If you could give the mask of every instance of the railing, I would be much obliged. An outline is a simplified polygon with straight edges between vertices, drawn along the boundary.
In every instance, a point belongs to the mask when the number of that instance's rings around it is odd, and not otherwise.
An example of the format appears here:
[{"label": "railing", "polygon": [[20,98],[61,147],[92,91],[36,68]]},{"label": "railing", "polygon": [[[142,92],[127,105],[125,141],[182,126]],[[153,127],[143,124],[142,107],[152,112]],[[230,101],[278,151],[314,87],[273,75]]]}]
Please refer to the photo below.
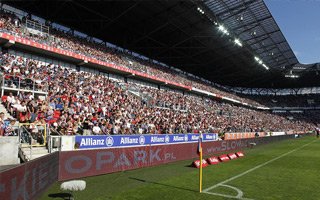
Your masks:
[{"label": "railing", "polygon": [[50,135],[48,141],[48,147],[49,153],[52,153],[56,151],[61,151],[61,135],[53,136],[55,135]]},{"label": "railing", "polygon": [[26,19],[26,21],[25,25],[29,32],[33,33],[32,34],[42,35],[46,34],[44,35],[49,35],[49,27],[37,22],[30,20]]},{"label": "railing", "polygon": [[47,82],[44,82],[44,84],[36,83],[36,81],[32,79],[28,78],[24,78],[20,76],[7,74],[3,74],[2,76],[1,91],[1,96],[5,95],[4,94],[4,90],[18,91],[18,95],[21,91],[26,92],[32,92],[34,96],[35,93],[46,95],[48,94],[48,86]]},{"label": "railing", "polygon": [[25,143],[30,144],[31,144],[31,137],[32,139],[31,133],[27,130],[25,126],[18,126],[19,135],[19,139],[20,143],[27,144]]},{"label": "railing", "polygon": [[[19,135],[21,143],[21,144],[25,144],[25,146],[30,146],[35,147],[46,146],[47,142],[47,135],[48,129],[47,124],[26,123],[25,123],[20,123],[19,126]],[[31,125],[31,130],[30,128]],[[34,129],[34,133],[33,131]]]},{"label": "railing", "polygon": [[[34,147],[42,147],[46,146],[47,142],[47,132],[48,134],[47,128],[48,130],[47,124],[26,123],[20,123],[17,129],[19,133],[18,134],[20,143],[20,147],[19,154],[22,160],[27,161],[33,160],[32,159],[33,155],[37,153],[32,152],[35,150]],[[37,128],[37,132],[31,131],[35,129],[33,128]],[[27,152],[26,149],[31,149]],[[32,126],[32,129],[30,129],[30,126]]]},{"label": "railing", "polygon": [[[23,126],[19,126],[19,132],[20,148],[20,155],[21,157],[24,161],[28,161],[32,159],[32,145],[30,145],[29,144],[31,144],[32,138],[31,133]],[[22,149],[22,147],[26,147],[30,148],[30,150],[29,155],[25,155]],[[25,143],[23,144],[27,143],[28,145],[26,146],[24,146],[21,144]]]},{"label": "railing", "polygon": [[159,101],[155,103],[154,104],[153,106],[158,108],[167,109],[176,110],[174,111],[188,112],[187,106],[185,106],[180,104],[176,104],[168,103],[163,101]]}]

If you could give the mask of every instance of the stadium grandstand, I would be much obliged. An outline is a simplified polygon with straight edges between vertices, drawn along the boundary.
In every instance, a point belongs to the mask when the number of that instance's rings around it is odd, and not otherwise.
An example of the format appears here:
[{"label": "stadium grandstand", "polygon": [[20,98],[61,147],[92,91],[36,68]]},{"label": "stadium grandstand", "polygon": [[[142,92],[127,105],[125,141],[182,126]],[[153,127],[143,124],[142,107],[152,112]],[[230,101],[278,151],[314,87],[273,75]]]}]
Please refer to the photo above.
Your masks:
[{"label": "stadium grandstand", "polygon": [[[196,158],[196,148],[199,137],[203,135],[204,156],[212,156],[210,148],[215,147],[214,153],[230,153],[226,150],[242,150],[257,144],[259,149],[261,144],[319,133],[320,117],[320,86],[319,77],[320,63],[304,64],[300,63],[263,0],[242,0],[128,1],[31,1],[0,1],[0,80],[1,94],[0,119],[0,199],[51,199],[56,197],[42,194],[56,182],[158,165],[178,161],[190,160]],[[215,192],[207,197],[190,196],[191,199],[231,198],[246,199],[232,194]],[[138,157],[144,151],[151,152],[146,162],[146,155]],[[159,155],[155,148],[162,148],[163,155]],[[251,149],[252,155],[259,156],[259,152]],[[210,194],[210,183],[204,193]],[[142,195],[136,199],[151,199]],[[76,199],[91,198],[85,195]],[[180,199],[174,195],[169,199]],[[122,199],[133,199],[129,196]]]}]

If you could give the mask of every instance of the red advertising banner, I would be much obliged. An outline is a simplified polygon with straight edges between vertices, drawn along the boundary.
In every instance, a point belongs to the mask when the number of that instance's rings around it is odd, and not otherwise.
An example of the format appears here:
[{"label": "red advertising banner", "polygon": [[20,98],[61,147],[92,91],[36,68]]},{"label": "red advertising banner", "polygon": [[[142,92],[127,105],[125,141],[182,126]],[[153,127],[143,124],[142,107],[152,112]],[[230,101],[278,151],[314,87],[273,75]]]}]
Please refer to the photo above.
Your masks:
[{"label": "red advertising banner", "polygon": [[244,153],[242,152],[236,152],[236,155],[239,157],[244,157]]},{"label": "red advertising banner", "polygon": [[0,172],[0,200],[18,200],[22,199],[29,200],[34,199],[47,189],[52,184],[58,180],[58,175],[59,155],[60,154],[56,153],[51,154],[20,165],[17,167],[4,171]]},{"label": "red advertising banner", "polygon": [[[193,166],[197,168],[200,168],[200,160],[197,160],[193,162]],[[204,159],[202,161],[202,167],[204,168],[208,166],[208,162]]]},{"label": "red advertising banner", "polygon": [[101,149],[97,150],[84,150],[64,152],[60,152],[60,171],[59,180],[64,180],[109,173],[157,165],[182,160],[186,160],[192,158],[197,157],[197,143],[184,143],[186,144],[166,145],[150,146],[126,148]]},{"label": "red advertising banner", "polygon": [[221,155],[218,157],[221,162],[226,162],[230,160],[228,156],[229,155],[224,154],[222,155]]},{"label": "red advertising banner", "polygon": [[229,155],[228,153],[228,157],[231,159],[229,160],[236,159],[238,158],[236,154],[234,153],[230,153]]},{"label": "red advertising banner", "polygon": [[213,156],[207,159],[207,160],[210,165],[218,164],[220,162],[218,158],[219,157]]},{"label": "red advertising banner", "polygon": [[[242,133],[238,132],[240,133],[225,133],[225,140],[231,140],[242,139],[255,138],[255,134],[257,133],[251,132],[246,132]],[[261,137],[265,137],[267,135],[263,132],[257,132],[260,138]]]}]

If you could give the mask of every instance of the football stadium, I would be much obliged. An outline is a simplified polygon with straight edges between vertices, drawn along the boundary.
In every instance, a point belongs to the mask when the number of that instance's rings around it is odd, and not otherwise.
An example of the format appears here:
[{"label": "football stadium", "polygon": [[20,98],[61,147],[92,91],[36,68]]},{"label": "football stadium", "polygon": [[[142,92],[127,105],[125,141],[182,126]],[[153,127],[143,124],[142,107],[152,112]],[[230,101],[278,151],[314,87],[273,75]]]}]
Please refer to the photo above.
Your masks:
[{"label": "football stadium", "polygon": [[27,1],[0,1],[0,81],[1,93],[0,116],[0,200],[156,200],[161,199],[202,200],[319,200],[320,132],[320,30],[318,24],[320,1],[230,0],[165,0],[85,1],[65,0],[57,1],[31,0]]}]

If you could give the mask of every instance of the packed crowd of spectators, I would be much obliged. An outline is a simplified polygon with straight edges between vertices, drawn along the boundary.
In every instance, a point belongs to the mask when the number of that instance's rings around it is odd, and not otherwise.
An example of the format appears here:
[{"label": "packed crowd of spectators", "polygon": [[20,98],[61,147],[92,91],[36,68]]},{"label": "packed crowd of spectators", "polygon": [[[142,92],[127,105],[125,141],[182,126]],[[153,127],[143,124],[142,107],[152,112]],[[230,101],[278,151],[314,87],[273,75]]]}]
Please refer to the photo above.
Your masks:
[{"label": "packed crowd of spectators", "polygon": [[[54,134],[72,135],[79,134],[117,134],[194,133],[252,131],[280,131],[297,130],[302,131],[312,129],[313,125],[308,117],[301,119],[289,119],[285,116],[277,115],[266,112],[253,110],[219,101],[188,94],[183,94],[178,91],[158,89],[130,83],[126,83],[128,87],[132,86],[139,89],[139,94],[134,94],[128,89],[121,87],[118,83],[103,76],[81,71],[14,55],[7,54],[1,54],[0,67],[4,77],[6,87],[48,92],[47,97],[28,92],[8,93],[2,97],[2,102],[10,113],[15,119],[11,119],[9,124],[13,125],[16,118],[20,122],[27,122],[35,125],[28,128],[34,133],[38,133],[40,124],[49,124]],[[23,29],[17,16],[3,11],[0,15],[0,31],[9,32],[40,43],[44,43],[54,47],[71,51],[83,55],[116,64],[128,68],[197,88],[223,96],[231,97],[237,100],[255,105],[261,105],[253,99],[243,98],[215,87],[199,80],[189,77],[185,74],[153,62],[140,59],[129,54],[62,31],[51,29],[50,35],[35,35]],[[2,135],[9,135],[10,128],[6,131],[8,124],[1,129]]]},{"label": "packed crowd of spectators", "polygon": [[71,51],[82,55],[95,58],[99,60],[113,63],[123,67],[128,68],[168,80],[173,80],[178,83],[182,84],[186,86],[190,86],[210,92],[214,93],[221,96],[226,96],[238,100],[238,101],[248,103],[256,106],[260,106],[260,104],[250,99],[240,97],[232,93],[224,91],[202,81],[186,75],[186,73],[176,71],[166,66],[161,65],[149,60],[144,60],[140,58],[133,56],[129,53],[121,51],[117,49],[108,47],[103,44],[99,44],[87,39],[76,36],[69,32],[67,33],[63,31],[52,28],[50,32],[51,36],[41,35],[36,35],[24,30],[24,32],[20,26],[15,26],[15,19],[19,18],[15,15],[2,11],[0,21],[2,21],[1,29],[8,31],[26,38],[58,48]]},{"label": "packed crowd of spectators", "polygon": [[320,95],[316,94],[310,94],[306,95],[293,95],[277,96],[273,96],[263,95],[265,96],[255,95],[256,96],[249,95],[243,96],[246,98],[251,99],[259,103],[268,107],[316,107],[320,106]]},{"label": "packed crowd of spectators", "polygon": [[41,62],[21,57],[8,54],[1,54],[0,67],[4,75],[4,86],[8,87],[25,89],[43,91],[48,91],[48,75],[46,71],[46,67],[43,62]]},{"label": "packed crowd of spectators", "polygon": [[[280,131],[297,130],[302,131],[312,129],[313,125],[306,120],[287,119],[287,117],[250,109],[189,94],[171,90],[161,90],[136,84],[126,83],[128,87],[132,85],[140,91],[136,96],[116,82],[102,75],[98,75],[48,63],[41,62],[6,53],[1,55],[1,69],[5,76],[15,64],[11,61],[19,60],[20,76],[29,76],[25,72],[34,70],[34,74],[38,74],[43,84],[48,86],[48,96],[45,98],[38,95],[34,95],[30,92],[8,93],[2,97],[2,101],[12,116],[20,122],[26,122],[34,124],[50,124],[53,134],[73,135],[78,134],[86,135],[91,134],[129,134],[198,133],[221,132],[254,131]],[[142,94],[149,97],[148,101],[142,98]]]}]

